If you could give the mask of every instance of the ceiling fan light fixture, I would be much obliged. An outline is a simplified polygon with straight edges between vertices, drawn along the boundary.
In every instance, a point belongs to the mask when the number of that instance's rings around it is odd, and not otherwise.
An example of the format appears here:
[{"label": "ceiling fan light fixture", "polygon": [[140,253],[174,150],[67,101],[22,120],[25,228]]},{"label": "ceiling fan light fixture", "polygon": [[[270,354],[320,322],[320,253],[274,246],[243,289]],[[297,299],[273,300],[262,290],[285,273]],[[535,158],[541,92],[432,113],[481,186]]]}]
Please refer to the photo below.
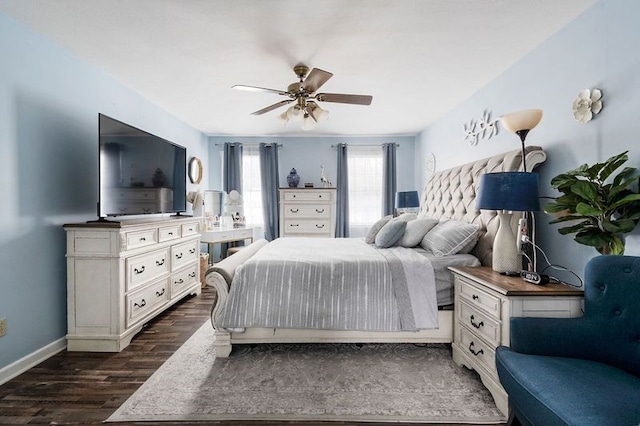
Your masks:
[{"label": "ceiling fan light fixture", "polygon": [[302,108],[298,105],[294,105],[289,108],[286,113],[288,118],[289,119],[293,119],[302,115]]},{"label": "ceiling fan light fixture", "polygon": [[301,126],[302,130],[311,130],[315,128],[316,126],[316,121],[307,113],[305,113],[302,119],[302,124]]},{"label": "ceiling fan light fixture", "polygon": [[277,116],[278,119],[284,127],[288,123],[289,119],[288,115],[288,111],[285,111]]}]

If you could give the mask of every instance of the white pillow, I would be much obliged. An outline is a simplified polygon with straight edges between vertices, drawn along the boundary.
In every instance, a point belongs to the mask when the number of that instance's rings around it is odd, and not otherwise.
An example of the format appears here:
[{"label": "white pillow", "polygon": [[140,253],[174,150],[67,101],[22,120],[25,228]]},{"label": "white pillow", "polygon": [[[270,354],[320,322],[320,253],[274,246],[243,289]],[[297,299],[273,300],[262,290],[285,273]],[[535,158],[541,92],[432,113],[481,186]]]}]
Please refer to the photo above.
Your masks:
[{"label": "white pillow", "polygon": [[377,234],[382,228],[385,225],[393,218],[392,215],[387,215],[374,223],[367,233],[365,237],[365,242],[368,244],[372,244],[375,242],[375,238]]},{"label": "white pillow", "polygon": [[407,222],[417,219],[417,214],[415,213],[404,213],[400,215],[397,217],[393,219],[395,220],[399,220]]},{"label": "white pillow", "polygon": [[407,222],[400,220],[392,220],[385,224],[375,237],[375,246],[382,248],[387,248],[393,246],[403,235],[407,226]]},{"label": "white pillow", "polygon": [[414,247],[419,245],[426,234],[434,227],[438,224],[438,220],[431,218],[419,218],[408,222],[404,233],[399,242],[399,245],[408,248]]},{"label": "white pillow", "polygon": [[421,242],[421,247],[432,252],[436,256],[440,257],[455,254],[459,252],[474,240],[478,238],[479,226],[474,224],[470,224],[453,220],[440,223],[430,230],[424,237]]}]

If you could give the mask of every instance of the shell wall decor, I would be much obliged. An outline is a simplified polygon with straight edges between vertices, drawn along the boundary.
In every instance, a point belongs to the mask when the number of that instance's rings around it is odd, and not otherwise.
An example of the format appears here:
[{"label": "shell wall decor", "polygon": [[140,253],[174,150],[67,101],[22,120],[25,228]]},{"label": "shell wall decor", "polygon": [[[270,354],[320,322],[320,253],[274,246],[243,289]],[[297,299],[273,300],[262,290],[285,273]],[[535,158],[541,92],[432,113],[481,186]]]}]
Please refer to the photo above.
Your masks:
[{"label": "shell wall decor", "polygon": [[498,133],[498,128],[497,124],[500,119],[491,119],[491,113],[485,110],[479,120],[471,120],[468,124],[464,124],[463,128],[465,135],[464,140],[469,142],[469,144],[473,146],[477,145],[480,139],[489,139]]},{"label": "shell wall decor", "polygon": [[602,97],[602,92],[598,89],[589,90],[588,88],[580,92],[573,103],[573,113],[574,119],[580,122],[585,123],[589,122],[593,117],[594,114],[598,114],[603,108]]}]

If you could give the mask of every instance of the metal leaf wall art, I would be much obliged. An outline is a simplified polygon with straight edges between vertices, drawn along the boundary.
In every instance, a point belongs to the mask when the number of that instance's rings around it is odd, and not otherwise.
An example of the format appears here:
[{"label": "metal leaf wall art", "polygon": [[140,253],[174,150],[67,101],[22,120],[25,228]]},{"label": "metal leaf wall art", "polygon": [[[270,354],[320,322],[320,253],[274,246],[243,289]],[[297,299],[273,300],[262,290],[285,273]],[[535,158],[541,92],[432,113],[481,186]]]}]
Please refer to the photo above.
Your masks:
[{"label": "metal leaf wall art", "polygon": [[470,145],[474,146],[478,144],[479,140],[489,139],[498,134],[498,128],[497,124],[500,119],[491,119],[491,113],[485,110],[479,120],[471,120],[469,123],[464,125],[463,128],[465,135],[464,140],[470,143]]}]

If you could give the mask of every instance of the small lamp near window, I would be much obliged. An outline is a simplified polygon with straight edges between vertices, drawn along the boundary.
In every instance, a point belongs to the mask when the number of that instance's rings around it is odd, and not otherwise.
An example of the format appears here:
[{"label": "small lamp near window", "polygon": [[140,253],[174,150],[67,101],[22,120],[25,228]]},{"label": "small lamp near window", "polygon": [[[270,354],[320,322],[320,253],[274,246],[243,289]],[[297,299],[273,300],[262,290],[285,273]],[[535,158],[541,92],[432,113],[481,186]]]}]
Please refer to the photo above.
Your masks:
[{"label": "small lamp near window", "polygon": [[409,212],[417,212],[419,205],[419,197],[417,191],[406,191],[402,192],[396,192],[395,197],[395,205],[397,215],[404,213]]},{"label": "small lamp near window", "polygon": [[478,195],[476,202],[476,208],[482,210],[498,210],[499,227],[495,237],[493,248],[492,267],[494,271],[505,273],[520,272],[522,268],[519,245],[511,225],[512,212],[523,212],[538,211],[540,208],[538,190],[538,174],[529,172],[505,172],[501,173],[488,173],[481,176]]}]

